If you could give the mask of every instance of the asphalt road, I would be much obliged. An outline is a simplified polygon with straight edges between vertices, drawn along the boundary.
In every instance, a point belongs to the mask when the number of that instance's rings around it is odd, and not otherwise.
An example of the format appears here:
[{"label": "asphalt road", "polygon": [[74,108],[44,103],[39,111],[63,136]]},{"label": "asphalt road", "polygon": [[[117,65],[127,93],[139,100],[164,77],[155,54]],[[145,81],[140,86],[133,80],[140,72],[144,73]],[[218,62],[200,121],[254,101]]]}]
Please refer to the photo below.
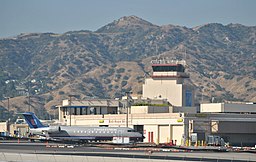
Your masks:
[{"label": "asphalt road", "polygon": [[165,161],[215,161],[222,162],[220,161],[226,162],[230,161],[235,162],[235,161],[239,162],[246,161],[256,161],[256,153],[247,153],[225,152],[221,152],[197,151],[189,152],[183,151],[178,153],[177,150],[165,149],[160,149],[162,150],[151,148],[138,148],[132,149],[134,148],[106,147],[104,148],[87,146],[67,145],[51,143],[50,144],[44,143],[33,143],[25,142],[17,143],[17,141],[0,141],[0,153],[26,154],[47,155],[70,156],[96,157],[112,158],[125,159],[132,159],[138,161],[148,159],[151,161],[160,161],[158,160]]}]

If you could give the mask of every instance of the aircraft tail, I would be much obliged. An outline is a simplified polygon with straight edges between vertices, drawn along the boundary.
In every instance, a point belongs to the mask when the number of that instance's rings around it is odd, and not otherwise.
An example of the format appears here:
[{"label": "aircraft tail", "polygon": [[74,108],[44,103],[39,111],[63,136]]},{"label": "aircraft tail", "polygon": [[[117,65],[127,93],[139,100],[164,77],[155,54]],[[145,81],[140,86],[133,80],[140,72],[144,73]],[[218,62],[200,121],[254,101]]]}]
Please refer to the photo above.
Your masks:
[{"label": "aircraft tail", "polygon": [[26,112],[21,114],[25,117],[25,119],[28,124],[30,128],[34,129],[39,128],[46,127],[48,126],[43,125],[38,118],[33,112]]}]

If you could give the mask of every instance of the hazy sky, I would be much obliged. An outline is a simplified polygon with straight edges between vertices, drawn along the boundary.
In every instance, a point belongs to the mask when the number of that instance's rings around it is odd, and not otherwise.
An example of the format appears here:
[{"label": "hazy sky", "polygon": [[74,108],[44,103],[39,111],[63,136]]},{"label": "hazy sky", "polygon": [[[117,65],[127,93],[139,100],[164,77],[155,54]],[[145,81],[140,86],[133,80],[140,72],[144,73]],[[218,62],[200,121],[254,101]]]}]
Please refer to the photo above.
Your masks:
[{"label": "hazy sky", "polygon": [[29,32],[46,32],[63,33],[68,31],[81,30],[90,30],[94,31],[103,26],[124,16],[135,15],[152,23],[158,25],[164,25],[171,24],[189,27],[192,27],[213,22],[221,23],[225,25],[231,23],[239,23],[245,25],[252,26],[256,26],[256,0],[0,0],[0,37],[7,37]]}]

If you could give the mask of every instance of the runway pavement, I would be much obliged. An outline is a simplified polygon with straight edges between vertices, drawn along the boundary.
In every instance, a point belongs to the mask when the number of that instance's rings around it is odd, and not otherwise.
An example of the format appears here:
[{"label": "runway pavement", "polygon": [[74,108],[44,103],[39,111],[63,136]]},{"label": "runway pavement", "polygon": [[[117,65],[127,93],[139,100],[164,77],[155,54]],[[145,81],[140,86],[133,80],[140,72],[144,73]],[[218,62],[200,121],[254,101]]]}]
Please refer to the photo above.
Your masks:
[{"label": "runway pavement", "polygon": [[[67,161],[70,157],[74,162],[76,158],[84,159],[81,161],[100,161],[104,160],[105,161],[125,161],[130,162],[135,160],[138,161],[152,161],[156,162],[163,161],[211,161],[226,162],[230,161],[234,162],[251,161],[256,161],[256,153],[247,153],[225,152],[205,152],[199,151],[185,152],[187,151],[177,152],[176,150],[168,149],[160,149],[162,150],[151,148],[136,148],[136,149],[116,147],[110,147],[104,148],[88,146],[68,145],[59,144],[53,143],[37,143],[23,142],[17,143],[17,141],[0,141],[0,161],[43,161],[46,159],[49,159],[45,161],[59,161],[55,159],[67,159],[63,161]],[[34,157],[34,160],[24,160],[26,157]],[[13,159],[16,155],[17,160]]]}]

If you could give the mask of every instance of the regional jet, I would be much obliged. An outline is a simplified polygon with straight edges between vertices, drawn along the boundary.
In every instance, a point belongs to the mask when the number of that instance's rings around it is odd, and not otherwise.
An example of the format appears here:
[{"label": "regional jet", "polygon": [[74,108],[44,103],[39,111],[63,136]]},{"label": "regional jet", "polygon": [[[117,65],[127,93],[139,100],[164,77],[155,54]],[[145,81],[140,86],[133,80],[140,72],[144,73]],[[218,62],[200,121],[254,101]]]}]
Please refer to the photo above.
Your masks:
[{"label": "regional jet", "polygon": [[138,132],[131,128],[125,127],[96,127],[74,126],[47,126],[42,124],[41,122],[33,112],[26,112],[21,114],[24,116],[24,117],[30,128],[30,132],[35,135],[43,136],[48,137],[46,138],[50,140],[61,141],[77,141],[81,142],[96,141],[113,141],[115,144],[115,141],[120,141],[120,139],[128,138],[128,142],[136,142],[140,141],[144,138],[142,134]]}]

